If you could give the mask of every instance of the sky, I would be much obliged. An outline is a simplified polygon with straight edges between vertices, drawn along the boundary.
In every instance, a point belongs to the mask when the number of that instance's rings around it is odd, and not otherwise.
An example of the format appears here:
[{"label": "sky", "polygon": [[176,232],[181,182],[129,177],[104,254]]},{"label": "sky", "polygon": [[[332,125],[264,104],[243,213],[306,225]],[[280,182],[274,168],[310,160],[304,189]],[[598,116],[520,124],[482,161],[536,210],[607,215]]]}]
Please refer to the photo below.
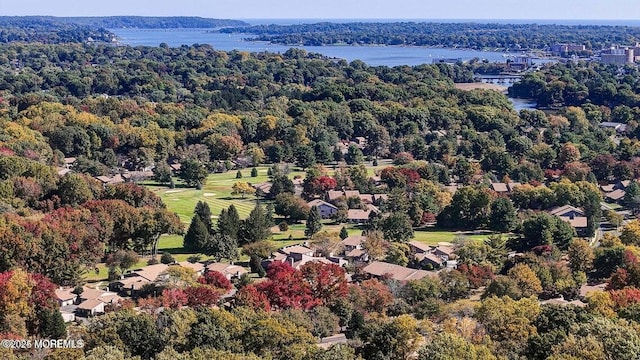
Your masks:
[{"label": "sky", "polygon": [[283,0],[279,1],[261,0],[113,0],[104,1],[86,0],[0,0],[0,15],[101,16],[122,15],[159,16],[197,16],[213,18],[249,19],[288,18],[335,19],[580,19],[635,20],[640,19],[640,0],[439,0]]}]

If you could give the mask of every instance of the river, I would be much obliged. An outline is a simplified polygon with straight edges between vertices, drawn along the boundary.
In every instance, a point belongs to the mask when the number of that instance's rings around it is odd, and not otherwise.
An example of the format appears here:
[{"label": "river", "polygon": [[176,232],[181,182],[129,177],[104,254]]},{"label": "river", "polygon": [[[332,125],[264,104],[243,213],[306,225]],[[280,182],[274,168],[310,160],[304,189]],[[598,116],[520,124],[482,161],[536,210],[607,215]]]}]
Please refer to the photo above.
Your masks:
[{"label": "river", "polygon": [[453,59],[470,60],[474,58],[485,59],[491,62],[502,62],[506,60],[503,53],[456,49],[400,46],[289,46],[243,40],[251,36],[246,34],[226,34],[211,32],[207,29],[109,29],[118,36],[121,43],[133,46],[143,45],[148,46],[158,46],[161,42],[173,47],[196,44],[209,44],[217,49],[225,51],[238,50],[242,51],[283,53],[292,47],[302,48],[309,52],[319,53],[331,57],[344,59],[351,61],[358,59],[372,66],[389,66],[430,64],[435,59]]}]

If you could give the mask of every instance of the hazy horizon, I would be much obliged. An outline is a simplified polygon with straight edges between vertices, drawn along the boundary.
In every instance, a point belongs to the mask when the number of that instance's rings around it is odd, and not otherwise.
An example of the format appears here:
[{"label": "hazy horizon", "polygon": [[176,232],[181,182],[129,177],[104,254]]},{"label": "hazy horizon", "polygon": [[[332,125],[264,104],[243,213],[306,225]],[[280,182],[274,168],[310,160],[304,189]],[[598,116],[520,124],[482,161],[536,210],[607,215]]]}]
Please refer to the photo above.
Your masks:
[{"label": "hazy horizon", "polygon": [[16,1],[0,0],[0,15],[11,16],[194,16],[210,18],[239,19],[272,19],[276,20],[299,19],[342,19],[381,20],[386,19],[407,20],[530,20],[551,21],[555,20],[614,21],[637,21],[640,17],[640,7],[634,0],[613,0],[605,2],[598,0],[568,0],[564,1],[540,0],[536,2],[520,2],[516,3],[512,0],[459,0],[449,3],[414,0],[326,0],[322,2],[310,3],[293,0],[271,1],[249,0],[219,0],[214,2],[203,0],[164,1],[142,0],[135,1],[115,0],[108,2],[90,2],[75,0],[60,2],[40,0],[28,0]]}]

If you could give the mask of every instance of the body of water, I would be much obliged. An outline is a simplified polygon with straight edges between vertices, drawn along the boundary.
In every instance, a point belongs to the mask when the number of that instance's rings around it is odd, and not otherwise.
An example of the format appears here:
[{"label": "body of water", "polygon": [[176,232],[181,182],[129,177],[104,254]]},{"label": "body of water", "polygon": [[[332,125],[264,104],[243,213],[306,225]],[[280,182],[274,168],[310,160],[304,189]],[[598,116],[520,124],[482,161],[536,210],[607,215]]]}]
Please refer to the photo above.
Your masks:
[{"label": "body of water", "polygon": [[387,66],[431,64],[434,59],[453,59],[470,60],[474,58],[485,59],[491,62],[505,62],[504,53],[455,49],[418,47],[392,46],[289,46],[273,44],[265,42],[244,41],[250,35],[242,34],[229,34],[213,33],[208,29],[111,29],[118,37],[121,43],[133,46],[158,46],[161,42],[173,47],[196,44],[210,44],[216,49],[226,51],[236,50],[254,52],[264,52],[283,53],[292,47],[302,48],[309,52],[319,53],[331,57],[343,59],[348,61],[361,60],[372,66]]}]

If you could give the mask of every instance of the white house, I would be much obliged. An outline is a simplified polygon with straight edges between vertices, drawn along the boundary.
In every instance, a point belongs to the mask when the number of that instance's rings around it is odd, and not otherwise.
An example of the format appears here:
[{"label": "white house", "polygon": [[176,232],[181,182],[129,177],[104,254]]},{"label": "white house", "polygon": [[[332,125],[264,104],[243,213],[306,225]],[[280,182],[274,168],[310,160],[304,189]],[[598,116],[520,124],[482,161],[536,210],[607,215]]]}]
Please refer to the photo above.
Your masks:
[{"label": "white house", "polygon": [[338,212],[338,208],[332,204],[325,201],[319,199],[315,199],[307,203],[307,204],[310,208],[314,206],[318,208],[323,219],[331,218],[332,216]]}]

